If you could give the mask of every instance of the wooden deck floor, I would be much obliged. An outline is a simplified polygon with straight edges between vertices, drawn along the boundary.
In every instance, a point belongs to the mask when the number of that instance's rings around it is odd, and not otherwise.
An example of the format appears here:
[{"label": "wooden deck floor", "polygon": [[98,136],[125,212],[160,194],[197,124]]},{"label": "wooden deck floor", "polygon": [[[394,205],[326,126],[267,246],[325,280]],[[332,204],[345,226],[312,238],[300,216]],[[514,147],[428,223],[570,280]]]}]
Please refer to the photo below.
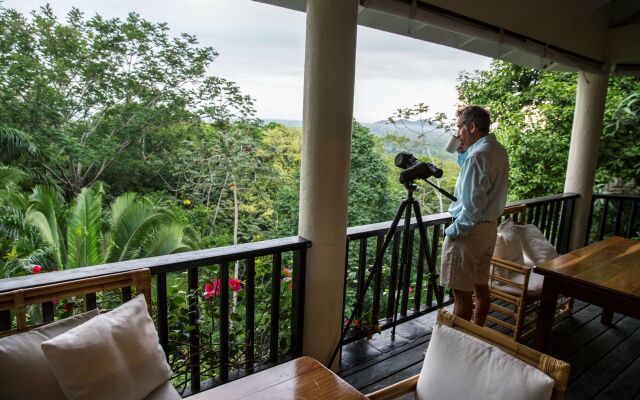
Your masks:
[{"label": "wooden deck floor", "polygon": [[[573,316],[565,318],[555,324],[552,334],[552,346],[550,354],[571,364],[570,381],[566,399],[571,400],[604,399],[628,400],[640,400],[640,320],[615,314],[613,326],[607,327],[600,323],[601,308],[577,301],[574,308]],[[418,373],[421,369],[424,351],[428,345],[435,312],[397,327],[395,342],[390,340],[390,331],[386,331],[370,340],[363,340],[349,344],[343,349],[342,370],[339,375],[363,393],[368,393]]]}]

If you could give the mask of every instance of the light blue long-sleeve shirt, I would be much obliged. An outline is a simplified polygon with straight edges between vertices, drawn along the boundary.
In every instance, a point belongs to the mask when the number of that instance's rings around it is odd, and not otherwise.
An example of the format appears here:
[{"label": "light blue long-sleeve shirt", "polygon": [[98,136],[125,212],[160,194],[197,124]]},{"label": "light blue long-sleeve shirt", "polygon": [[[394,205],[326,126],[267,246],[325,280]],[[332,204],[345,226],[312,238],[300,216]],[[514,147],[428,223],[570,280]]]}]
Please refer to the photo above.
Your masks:
[{"label": "light blue long-sleeve shirt", "polygon": [[455,186],[454,194],[457,200],[449,206],[449,212],[455,220],[445,231],[446,235],[453,239],[467,234],[477,222],[496,220],[503,212],[507,197],[509,164],[506,150],[496,139],[493,135],[486,135],[469,147]]}]

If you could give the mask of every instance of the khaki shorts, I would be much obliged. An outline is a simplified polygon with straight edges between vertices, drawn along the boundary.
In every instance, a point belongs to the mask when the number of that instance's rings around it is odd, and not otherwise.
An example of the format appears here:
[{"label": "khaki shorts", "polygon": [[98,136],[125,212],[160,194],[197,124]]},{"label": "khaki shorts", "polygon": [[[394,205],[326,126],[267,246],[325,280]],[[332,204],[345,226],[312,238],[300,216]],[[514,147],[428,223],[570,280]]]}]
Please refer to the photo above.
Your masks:
[{"label": "khaki shorts", "polygon": [[495,247],[497,228],[497,223],[483,223],[474,226],[467,236],[457,238],[453,240],[448,237],[445,238],[442,249],[442,257],[440,277],[442,286],[466,292],[473,292],[475,284],[488,284],[489,278],[490,261]]}]

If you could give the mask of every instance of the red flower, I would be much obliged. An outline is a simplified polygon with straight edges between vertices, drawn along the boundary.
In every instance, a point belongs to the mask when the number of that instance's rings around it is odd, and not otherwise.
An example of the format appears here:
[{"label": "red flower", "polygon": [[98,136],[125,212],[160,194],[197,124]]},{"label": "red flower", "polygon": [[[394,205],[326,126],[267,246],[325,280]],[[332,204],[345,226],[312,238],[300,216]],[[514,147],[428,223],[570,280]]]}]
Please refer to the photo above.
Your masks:
[{"label": "red flower", "polygon": [[229,286],[233,292],[239,292],[241,289],[241,281],[237,279],[233,278],[229,280]]},{"label": "red flower", "polygon": [[73,309],[73,305],[72,303],[68,303],[64,305],[64,309],[67,313],[71,313]]},{"label": "red flower", "polygon": [[33,274],[37,274],[41,272],[42,268],[40,265],[33,265],[32,269],[31,267],[31,271]]},{"label": "red flower", "polygon": [[291,273],[290,274],[290,269],[289,269],[286,267],[284,267],[282,272],[285,277],[290,277]]},{"label": "red flower", "polygon": [[291,283],[288,285],[289,289],[292,289],[293,288],[293,284]]},{"label": "red flower", "polygon": [[205,295],[205,300],[209,300],[209,299],[218,295],[219,295],[220,291],[220,283],[219,279],[216,280],[211,282],[213,283],[211,284],[207,282],[204,289]]}]

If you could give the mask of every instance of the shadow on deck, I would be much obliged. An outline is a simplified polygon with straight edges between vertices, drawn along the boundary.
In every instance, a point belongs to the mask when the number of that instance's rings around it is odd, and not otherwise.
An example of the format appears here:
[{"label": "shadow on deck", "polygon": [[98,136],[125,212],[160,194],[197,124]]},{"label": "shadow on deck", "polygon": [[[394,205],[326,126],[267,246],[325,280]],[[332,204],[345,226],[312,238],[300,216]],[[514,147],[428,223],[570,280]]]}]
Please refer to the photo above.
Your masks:
[{"label": "shadow on deck", "polygon": [[[553,328],[550,354],[571,364],[570,380],[566,399],[577,400],[595,399],[640,400],[640,321],[615,313],[612,327],[603,326],[600,322],[601,308],[576,300],[573,316],[558,321]],[[391,341],[390,329],[370,340],[361,340],[347,345],[343,349],[341,377],[363,393],[371,392],[419,373],[422,365],[423,353],[428,345],[435,316],[434,312],[398,326],[395,341]],[[410,399],[411,395],[402,398]]]}]

